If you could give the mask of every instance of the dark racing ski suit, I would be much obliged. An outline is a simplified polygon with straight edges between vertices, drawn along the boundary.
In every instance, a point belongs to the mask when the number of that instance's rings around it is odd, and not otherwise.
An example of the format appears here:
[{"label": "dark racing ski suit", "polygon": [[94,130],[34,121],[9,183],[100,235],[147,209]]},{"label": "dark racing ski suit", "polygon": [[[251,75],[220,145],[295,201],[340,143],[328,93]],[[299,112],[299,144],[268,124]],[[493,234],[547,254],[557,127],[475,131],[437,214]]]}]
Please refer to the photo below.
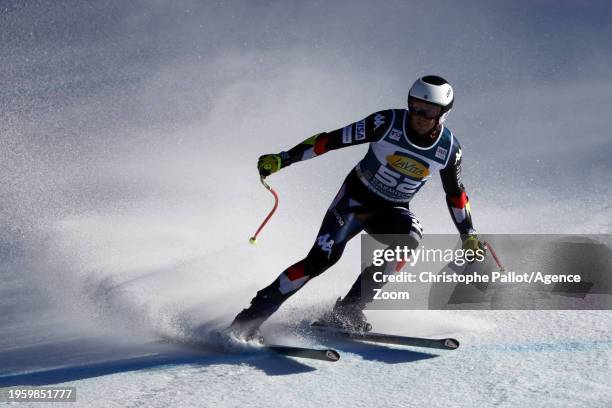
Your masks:
[{"label": "dark racing ski suit", "polygon": [[[439,125],[434,137],[425,141],[410,128],[409,111],[404,109],[392,109],[373,113],[364,119],[333,131],[315,135],[287,151],[281,153],[281,167],[322,155],[328,151],[360,144],[369,143],[369,148],[365,156],[348,175],[326,213],[314,244],[305,258],[288,267],[268,286],[258,292],[251,302],[250,307],[239,313],[232,325],[249,324],[251,329],[255,329],[308,281],[324,272],[339,260],[348,241],[363,230],[371,234],[403,234],[406,240],[402,244],[414,249],[418,246],[422,236],[422,226],[416,217],[409,209],[409,202],[436,170],[440,173],[448,207],[452,218],[461,235],[474,233],[468,198],[461,180],[461,148],[458,140],[448,128]],[[362,309],[369,300],[361,297],[360,276],[342,301],[356,303]]]}]

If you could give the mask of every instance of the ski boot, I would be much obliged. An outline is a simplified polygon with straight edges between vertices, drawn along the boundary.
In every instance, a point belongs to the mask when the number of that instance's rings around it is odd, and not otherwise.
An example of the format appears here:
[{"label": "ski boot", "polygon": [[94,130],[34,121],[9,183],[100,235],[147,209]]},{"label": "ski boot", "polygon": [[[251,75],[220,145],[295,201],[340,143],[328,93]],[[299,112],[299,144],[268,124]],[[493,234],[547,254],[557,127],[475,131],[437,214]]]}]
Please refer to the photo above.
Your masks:
[{"label": "ski boot", "polygon": [[230,336],[237,341],[248,343],[248,342],[263,343],[263,337],[259,328],[265,319],[259,318],[252,316],[249,309],[243,309],[236,317],[227,330]]},{"label": "ski boot", "polygon": [[328,327],[351,331],[362,332],[366,332],[371,331],[372,325],[368,323],[360,305],[357,303],[342,302],[341,298],[338,298],[332,310],[324,314],[324,316],[319,320],[313,323],[313,326],[319,326]]},{"label": "ski boot", "polygon": [[256,296],[252,299],[249,307],[244,309],[236,316],[231,324],[228,328],[231,337],[244,342],[257,342],[262,343],[263,341],[259,328],[278,308],[283,300],[282,295],[275,285],[273,284],[257,292]]}]

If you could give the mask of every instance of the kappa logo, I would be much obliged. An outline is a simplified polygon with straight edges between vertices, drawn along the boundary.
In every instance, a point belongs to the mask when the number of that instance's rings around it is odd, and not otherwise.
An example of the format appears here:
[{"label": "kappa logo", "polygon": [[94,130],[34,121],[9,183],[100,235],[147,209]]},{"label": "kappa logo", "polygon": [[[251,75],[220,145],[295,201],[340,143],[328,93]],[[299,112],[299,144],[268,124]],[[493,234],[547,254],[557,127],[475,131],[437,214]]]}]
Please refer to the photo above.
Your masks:
[{"label": "kappa logo", "polygon": [[356,141],[363,140],[364,140],[366,136],[365,127],[365,120],[362,120],[356,123],[356,132],[355,139]]},{"label": "kappa logo", "polygon": [[403,131],[399,130],[394,128],[395,129],[392,129],[389,135],[390,140],[399,141],[402,135],[403,135]]},{"label": "kappa logo", "polygon": [[381,114],[376,114],[374,120],[374,126],[375,124],[374,130],[378,129],[378,127],[379,127],[385,123],[385,117]]},{"label": "kappa logo", "polygon": [[448,152],[448,150],[447,149],[440,146],[438,146],[435,155],[435,157],[439,159],[444,160]]},{"label": "kappa logo", "polygon": [[317,238],[317,245],[320,246],[323,251],[328,253],[328,260],[331,255],[332,249],[333,243],[334,245],[334,240],[330,240],[330,234],[324,234],[326,235],[322,235]]},{"label": "kappa logo", "polygon": [[403,156],[397,155],[391,155],[387,157],[388,163],[396,170],[404,174],[417,179],[423,179],[429,175],[429,170],[426,166],[411,158]]},{"label": "kappa logo", "polygon": [[454,165],[455,164],[456,166],[459,162],[461,158],[462,154],[462,153],[461,149],[459,149],[456,154],[455,161]]}]

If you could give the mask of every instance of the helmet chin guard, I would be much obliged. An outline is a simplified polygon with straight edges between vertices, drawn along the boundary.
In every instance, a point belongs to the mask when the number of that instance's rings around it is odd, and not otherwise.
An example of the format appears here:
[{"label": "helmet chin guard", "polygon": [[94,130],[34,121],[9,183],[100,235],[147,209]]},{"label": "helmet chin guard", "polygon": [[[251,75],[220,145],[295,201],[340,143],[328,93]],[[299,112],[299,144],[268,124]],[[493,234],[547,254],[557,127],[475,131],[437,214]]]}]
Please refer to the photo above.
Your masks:
[{"label": "helmet chin guard", "polygon": [[454,100],[454,94],[452,86],[444,78],[433,75],[429,75],[420,78],[413,84],[409,91],[408,98],[408,106],[412,98],[421,100],[425,102],[437,105],[442,108],[440,115],[438,118],[438,124],[443,124],[452,108]]}]

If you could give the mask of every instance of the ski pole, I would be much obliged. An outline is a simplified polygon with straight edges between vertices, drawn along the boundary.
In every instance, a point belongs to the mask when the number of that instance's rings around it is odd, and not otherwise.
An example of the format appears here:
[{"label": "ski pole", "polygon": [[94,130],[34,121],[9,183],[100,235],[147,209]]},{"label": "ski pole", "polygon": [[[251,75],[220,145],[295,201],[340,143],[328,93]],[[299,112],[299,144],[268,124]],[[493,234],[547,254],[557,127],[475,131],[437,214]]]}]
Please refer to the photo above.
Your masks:
[{"label": "ski pole", "polygon": [[263,186],[273,195],[275,200],[274,205],[272,209],[261,224],[255,233],[251,238],[250,236],[249,242],[254,246],[257,242],[257,237],[260,232],[267,223],[274,213],[278,207],[279,199],[278,195],[275,190],[268,185],[262,176],[260,180]]},{"label": "ski pole", "polygon": [[485,249],[488,249],[493,257],[501,272],[503,272],[506,270],[505,269],[501,263],[495,251],[491,245],[487,242],[485,242],[487,241],[483,242]]}]

